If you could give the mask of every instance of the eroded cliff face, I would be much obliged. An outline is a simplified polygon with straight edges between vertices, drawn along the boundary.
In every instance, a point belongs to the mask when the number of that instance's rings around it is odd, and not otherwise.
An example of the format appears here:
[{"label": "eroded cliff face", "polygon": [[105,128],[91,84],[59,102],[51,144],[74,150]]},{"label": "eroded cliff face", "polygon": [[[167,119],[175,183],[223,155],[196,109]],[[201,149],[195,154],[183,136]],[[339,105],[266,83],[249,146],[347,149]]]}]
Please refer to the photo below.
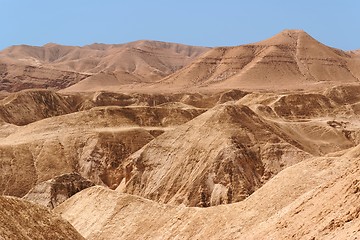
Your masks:
[{"label": "eroded cliff face", "polygon": [[0,101],[0,118],[4,121],[8,123],[20,126],[28,124],[46,118],[68,114],[74,112],[75,110],[66,100],[64,97],[51,91],[47,90],[28,90],[17,93],[15,93],[5,98]]},{"label": "eroded cliff face", "polygon": [[[350,92],[358,88],[347,86],[342,98],[334,98],[335,87],[322,93],[313,93],[267,94],[233,91],[211,94],[172,94],[156,95],[132,94],[128,95],[102,92],[83,96],[58,94],[50,91],[28,91],[14,94],[3,100],[3,106],[13,110],[4,117],[0,133],[2,140],[0,145],[2,168],[2,176],[0,184],[2,193],[22,197],[35,185],[66,173],[75,172],[97,184],[145,197],[165,203],[184,204],[190,206],[210,206],[241,201],[245,199],[281,170],[310,157],[347,149],[359,143],[359,125],[356,119],[358,101]],[[18,101],[23,101],[28,110],[15,111]],[[16,125],[18,118],[28,124],[21,126]],[[92,102],[86,108],[86,102]]]},{"label": "eroded cliff face", "polygon": [[[30,112],[37,114],[34,119],[29,119],[32,115],[14,111],[12,117],[4,118],[1,130],[3,140],[0,147],[2,159],[2,172],[1,191],[5,194],[23,196],[35,185],[65,173],[76,172],[98,184],[166,203],[183,203],[189,206],[210,206],[240,201],[248,197],[269,179],[285,168],[310,157],[350,148],[359,142],[358,125],[350,116],[357,116],[357,99],[348,96],[357,89],[347,86],[342,99],[333,97],[335,89],[330,89],[323,93],[270,94],[248,93],[234,91],[206,95],[202,94],[155,95],[148,98],[144,95],[127,95],[104,93],[80,97],[76,95],[61,95],[46,91],[29,91],[6,98],[5,106],[15,109],[15,103],[25,99]],[[22,115],[27,122],[36,122],[22,126],[18,126],[4,122],[17,123],[9,119],[18,119]],[[200,107],[205,102],[214,107],[209,110],[188,105],[193,104]],[[82,107],[87,100],[93,104],[86,110]],[[121,106],[95,106],[108,104]],[[41,110],[36,109],[40,104]]]},{"label": "eroded cliff face", "polygon": [[53,178],[44,182],[39,183],[28,192],[23,198],[24,199],[46,207],[52,209],[60,204],[75,194],[87,188],[95,185],[94,183],[77,173],[68,173]]},{"label": "eroded cliff face", "polygon": [[[109,107],[99,107],[88,110],[45,119],[21,127],[4,123],[2,132],[3,138],[0,144],[1,164],[1,192],[8,195],[23,196],[38,183],[48,180],[56,176],[66,173],[76,172],[98,184],[116,188],[119,182],[116,168],[124,159],[161,134],[171,128],[187,121],[204,112],[204,110],[193,108],[184,109],[178,108],[141,106],[137,107],[122,107],[113,106]],[[10,125],[13,129],[9,130]]]},{"label": "eroded cliff face", "polygon": [[119,191],[135,194],[158,201],[166,203],[184,204],[188,206],[208,206],[241,201],[250,195],[266,181],[282,169],[312,156],[285,140],[269,125],[265,121],[246,106],[226,104],[212,109],[182,126],[161,135],[124,161],[121,167],[124,174],[122,184],[118,187]]},{"label": "eroded cliff face", "polygon": [[[344,95],[343,100],[333,101],[327,90],[325,94],[318,93],[274,94],[267,97],[261,94],[249,94],[235,103],[231,102],[218,105],[183,125],[167,132],[155,139],[125,160],[118,168],[121,181],[118,191],[137,195],[164,203],[181,204],[188,206],[199,206],[203,207],[236,202],[244,200],[270,179],[284,169],[306,159],[348,149],[359,144],[359,124],[357,120],[357,111],[354,107],[356,101]],[[357,87],[352,90],[356,91]]]},{"label": "eroded cliff face", "polygon": [[7,62],[3,60],[0,63],[0,91],[12,92],[16,92],[27,89],[50,89],[55,90],[62,89],[68,87],[89,77],[90,75],[88,74],[51,68],[52,67],[41,67],[20,63],[16,64]]}]

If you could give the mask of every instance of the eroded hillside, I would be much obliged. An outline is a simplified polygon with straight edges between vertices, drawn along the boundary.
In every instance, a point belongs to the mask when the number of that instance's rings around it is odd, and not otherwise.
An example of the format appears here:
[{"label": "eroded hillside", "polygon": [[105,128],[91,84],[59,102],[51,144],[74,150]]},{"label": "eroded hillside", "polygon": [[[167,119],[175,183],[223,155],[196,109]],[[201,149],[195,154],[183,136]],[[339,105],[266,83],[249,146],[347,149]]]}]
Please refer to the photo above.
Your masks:
[{"label": "eroded hillside", "polygon": [[125,44],[95,44],[82,47],[69,46],[65,46],[54,44],[47,44],[41,47],[22,45],[10,47],[0,52],[0,91],[14,92],[25,89],[40,88],[54,89],[55,90],[62,89],[72,86],[71,91],[96,91],[101,89],[108,90],[125,84],[144,83],[154,82],[178,70],[189,63],[197,57],[208,50],[209,48],[189,46],[180,44],[152,41],[139,41]]},{"label": "eroded hillside", "polygon": [[[0,239],[63,239],[206,239],[356,239],[360,237],[359,184],[360,113],[359,58],[357,51],[344,51],[324,46],[303,31],[286,30],[271,38],[257,43],[233,47],[205,48],[150,41],[141,41],[120,45],[95,44],[83,47],[71,47],[49,44],[42,47],[18,46],[9,48],[0,53],[0,78],[2,82],[0,96],[0,193],[11,197],[0,196]],[[47,88],[37,89],[18,90],[32,87]],[[64,219],[68,220],[73,228]]]},{"label": "eroded hillside", "polygon": [[50,239],[68,239],[77,240],[84,239],[69,223],[58,215],[51,212],[47,209],[26,201],[12,197],[8,197],[0,196],[0,239],[44,239],[42,240]]}]

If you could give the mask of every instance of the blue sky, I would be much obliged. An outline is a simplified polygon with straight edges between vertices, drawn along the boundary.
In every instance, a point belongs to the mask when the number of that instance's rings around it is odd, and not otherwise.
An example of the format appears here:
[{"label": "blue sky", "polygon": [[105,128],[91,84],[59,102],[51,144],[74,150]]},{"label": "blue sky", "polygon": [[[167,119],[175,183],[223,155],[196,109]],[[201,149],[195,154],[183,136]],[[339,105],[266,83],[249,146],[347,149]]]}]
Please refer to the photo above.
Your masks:
[{"label": "blue sky", "polygon": [[181,1],[167,0],[65,0],[58,1],[46,0],[0,0],[0,49],[13,45],[24,44],[39,46],[51,42],[67,45],[84,45],[96,42],[101,43],[122,43],[144,39],[183,43],[191,45],[210,46],[228,46],[237,45],[259,41],[269,37],[285,29],[302,29],[320,41],[327,45],[347,50],[360,49],[360,0],[304,0],[300,1],[284,0],[248,0],[244,1],[226,0],[219,1],[209,0],[185,0]]}]

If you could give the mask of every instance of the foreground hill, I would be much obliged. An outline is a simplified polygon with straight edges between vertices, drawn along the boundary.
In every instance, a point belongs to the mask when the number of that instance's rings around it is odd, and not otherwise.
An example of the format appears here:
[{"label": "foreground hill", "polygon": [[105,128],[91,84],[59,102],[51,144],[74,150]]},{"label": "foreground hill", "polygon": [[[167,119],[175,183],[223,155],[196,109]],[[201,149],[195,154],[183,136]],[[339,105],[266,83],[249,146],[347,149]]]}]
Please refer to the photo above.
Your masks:
[{"label": "foreground hill", "polygon": [[23,45],[10,47],[0,52],[0,78],[1,86],[0,90],[4,90],[8,92],[31,88],[42,88],[61,89],[72,85],[86,79],[86,82],[77,87],[73,87],[72,90],[78,89],[79,90],[92,89],[94,80],[97,87],[111,85],[127,84],[152,82],[160,79],[172,73],[181,68],[203,53],[207,51],[208,48],[188,46],[179,44],[151,41],[138,41],[131,43],[114,45],[96,44],[80,47],[65,46],[54,44],[48,44],[41,47],[36,47]]},{"label": "foreground hill", "polygon": [[210,89],[230,89],[234,88],[257,89],[275,90],[298,89],[313,89],[347,83],[358,83],[360,76],[360,59],[353,53],[346,52],[326,46],[317,41],[303,31],[297,30],[286,30],[271,38],[257,43],[250,44],[233,47],[226,47],[214,48],[185,68],[167,77],[155,86],[158,87],[164,87],[164,89],[182,89],[194,87]]},{"label": "foreground hill", "polygon": [[359,146],[342,156],[313,158],[294,165],[284,170],[245,200],[239,203],[218,206],[207,208],[189,208],[181,206],[164,205],[138,197],[117,192],[99,187],[90,188],[79,193],[57,207],[56,211],[73,224],[76,229],[88,239],[112,239],[120,237],[124,239],[144,238],[155,239],[357,239],[360,235],[358,230],[360,226],[358,201],[359,197]]},{"label": "foreground hill", "polygon": [[6,197],[0,196],[0,239],[37,239],[41,240],[56,239],[66,239],[77,240],[84,239],[69,223],[56,214],[52,213],[48,210],[44,208],[20,199],[12,197]]}]

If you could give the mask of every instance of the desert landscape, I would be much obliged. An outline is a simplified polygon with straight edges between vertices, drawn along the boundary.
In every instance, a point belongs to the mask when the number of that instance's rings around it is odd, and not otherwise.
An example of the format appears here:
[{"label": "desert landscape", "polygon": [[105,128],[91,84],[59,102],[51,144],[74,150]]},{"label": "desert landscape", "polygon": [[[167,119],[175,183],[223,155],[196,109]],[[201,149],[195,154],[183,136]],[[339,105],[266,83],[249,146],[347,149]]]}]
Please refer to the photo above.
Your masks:
[{"label": "desert landscape", "polygon": [[360,50],[345,51],[324,45],[302,30],[285,30],[270,38],[259,42],[231,47],[202,47],[155,41],[138,41],[125,44],[94,44],[81,47],[67,46],[50,43],[40,47],[20,45],[10,47],[0,51],[0,239],[280,239],[360,239]]}]

